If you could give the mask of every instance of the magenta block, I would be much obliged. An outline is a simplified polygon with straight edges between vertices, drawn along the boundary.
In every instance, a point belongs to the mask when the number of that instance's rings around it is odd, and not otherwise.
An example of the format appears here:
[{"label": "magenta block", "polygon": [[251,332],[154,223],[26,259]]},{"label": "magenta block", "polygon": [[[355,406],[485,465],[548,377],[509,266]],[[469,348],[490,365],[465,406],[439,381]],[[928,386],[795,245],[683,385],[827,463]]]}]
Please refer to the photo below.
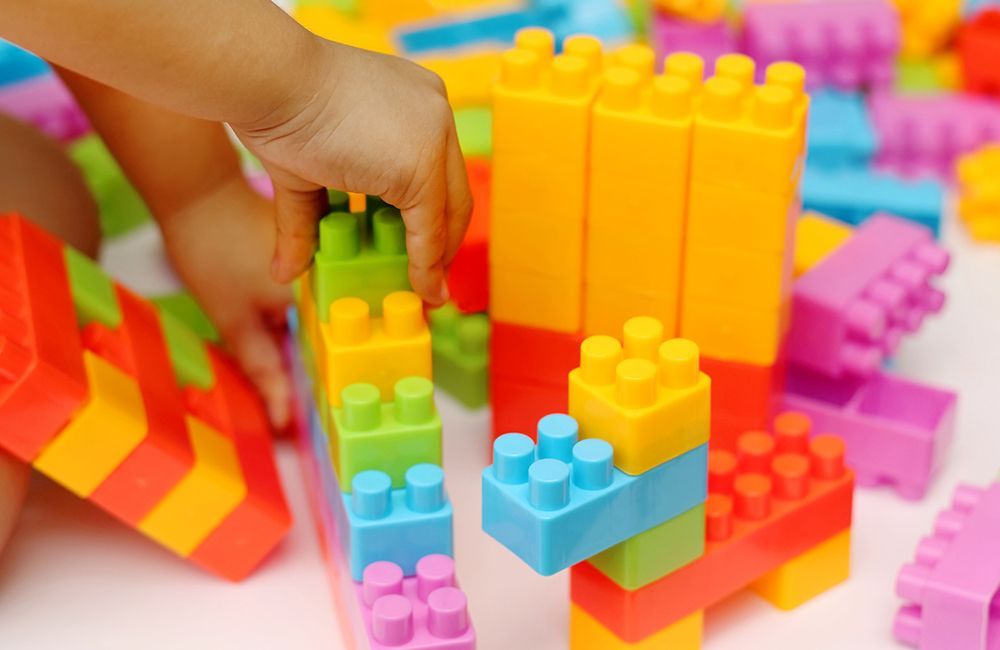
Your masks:
[{"label": "magenta block", "polygon": [[865,221],[847,242],[794,283],[792,301],[792,326],[788,343],[788,361],[833,378],[845,376],[868,376],[877,371],[906,334],[917,331],[927,315],[940,311],[945,301],[944,293],[933,286],[932,280],[946,270],[950,260],[949,253],[936,244],[929,229],[909,221],[880,213]]},{"label": "magenta block", "polygon": [[1000,588],[1000,484],[994,483],[984,488],[962,485],[956,488],[951,507],[937,516],[932,534],[919,542],[914,563],[903,565],[896,582],[896,593],[909,603],[900,608],[894,621],[894,634],[898,640],[920,650],[992,650],[1000,646],[1000,610],[996,596]]},{"label": "magenta block", "polygon": [[687,20],[654,12],[651,34],[654,47],[657,53],[657,58],[661,60],[667,55],[676,52],[691,52],[700,56],[709,64],[720,56],[737,50],[736,44],[732,31],[725,20],[713,22],[702,22]]},{"label": "magenta block", "polygon": [[365,569],[362,583],[355,585],[366,630],[372,650],[386,650],[394,648],[398,650],[474,650],[476,644],[475,633],[468,615],[466,596],[456,587],[454,563],[450,557],[442,555],[429,555],[416,562],[416,577],[404,578],[402,569],[392,562],[374,562]]},{"label": "magenta block", "polygon": [[894,79],[894,63],[900,47],[900,24],[897,12],[888,0],[819,0],[806,3],[769,3],[747,5],[744,14],[743,51],[758,61],[760,73],[769,64],[779,61],[794,61],[804,66],[807,72],[807,83],[810,87],[831,86],[844,90],[890,87]]},{"label": "magenta block", "polygon": [[0,88],[0,111],[33,125],[61,143],[76,139],[90,131],[90,126],[85,116],[70,93],[56,76],[50,74]]},{"label": "magenta block", "polygon": [[946,180],[953,178],[957,158],[989,142],[1000,141],[1000,102],[988,98],[962,94],[924,95],[899,95],[889,92],[878,92],[870,97],[870,115],[876,131],[878,144],[874,162],[881,168],[910,177],[930,176]]},{"label": "magenta block", "polygon": [[855,470],[857,485],[871,487],[883,484],[893,485],[900,495],[908,499],[919,499],[924,496],[933,475],[941,464],[953,437],[957,395],[952,392],[920,384],[880,372],[865,380],[857,379],[834,380],[795,366],[789,366],[781,410],[802,412],[812,419],[815,433],[834,432],[843,438],[847,447],[847,462]]}]

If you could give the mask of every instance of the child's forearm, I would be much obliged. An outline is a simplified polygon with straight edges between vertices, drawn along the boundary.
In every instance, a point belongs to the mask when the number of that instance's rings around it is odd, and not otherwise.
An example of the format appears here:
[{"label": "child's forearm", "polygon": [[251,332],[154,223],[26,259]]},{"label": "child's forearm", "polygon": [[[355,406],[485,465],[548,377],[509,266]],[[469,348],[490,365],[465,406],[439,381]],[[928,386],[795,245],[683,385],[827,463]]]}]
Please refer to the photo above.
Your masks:
[{"label": "child's forearm", "polygon": [[137,2],[130,0],[6,0],[0,3],[0,34],[61,66],[177,112],[212,120],[252,125],[287,104],[305,100],[295,95],[316,88],[314,83],[301,83],[317,73],[323,57],[317,56],[317,40],[269,0],[172,0],[168,2]]}]

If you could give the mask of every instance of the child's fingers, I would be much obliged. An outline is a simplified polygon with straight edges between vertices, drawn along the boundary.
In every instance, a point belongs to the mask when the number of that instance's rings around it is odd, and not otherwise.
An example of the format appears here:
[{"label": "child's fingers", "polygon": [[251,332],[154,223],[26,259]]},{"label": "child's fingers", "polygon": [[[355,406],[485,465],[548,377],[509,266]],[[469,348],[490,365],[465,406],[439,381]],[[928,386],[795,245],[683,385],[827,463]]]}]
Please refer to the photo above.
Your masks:
[{"label": "child's fingers", "polygon": [[426,302],[434,306],[439,306],[448,300],[449,295],[445,284],[443,258],[447,237],[445,219],[446,196],[445,163],[442,157],[440,167],[433,171],[421,189],[413,206],[401,211],[406,227],[406,242],[409,261],[410,280],[415,292]]},{"label": "child's fingers", "polygon": [[445,216],[447,237],[445,245],[443,261],[446,266],[451,263],[464,237],[472,211],[472,198],[464,159],[461,152],[454,123],[452,122],[448,138],[447,164],[447,203]]},{"label": "child's fingers", "polygon": [[283,365],[280,346],[260,317],[249,317],[231,330],[222,332],[223,337],[244,371],[259,391],[264,400],[272,425],[279,429],[287,425],[290,416],[289,409],[291,386]]},{"label": "child's fingers", "polygon": [[292,188],[275,180],[274,187],[274,200],[276,212],[277,241],[275,254],[272,266],[272,276],[276,281],[285,283],[293,280],[309,267],[311,262],[316,242],[317,223],[325,206],[326,196],[319,187],[315,186],[304,189]]}]

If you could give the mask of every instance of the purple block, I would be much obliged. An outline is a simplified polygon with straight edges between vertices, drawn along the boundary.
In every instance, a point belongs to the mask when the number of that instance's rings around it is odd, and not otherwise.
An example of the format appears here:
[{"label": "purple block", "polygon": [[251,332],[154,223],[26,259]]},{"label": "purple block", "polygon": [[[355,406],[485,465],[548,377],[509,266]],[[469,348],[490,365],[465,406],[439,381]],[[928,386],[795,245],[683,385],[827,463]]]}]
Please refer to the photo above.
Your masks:
[{"label": "purple block", "polygon": [[900,608],[894,621],[894,634],[898,640],[920,650],[993,650],[1000,645],[1000,610],[996,595],[1000,587],[1000,484],[994,483],[985,488],[963,485],[956,487],[951,507],[938,515],[931,536],[922,538],[916,550],[915,562],[902,566],[896,582],[896,593],[909,603]]},{"label": "purple block", "polygon": [[700,22],[664,15],[657,12],[653,16],[652,33],[653,45],[657,53],[657,58],[661,60],[667,55],[677,52],[690,52],[698,55],[710,63],[720,56],[736,51],[736,44],[732,31],[725,20],[713,22]]},{"label": "purple block", "polygon": [[792,302],[792,326],[788,343],[788,357],[791,362],[833,378],[848,376],[866,377],[876,372],[893,352],[906,334],[917,331],[927,315],[941,311],[946,296],[930,282],[946,270],[950,260],[949,253],[935,243],[931,230],[912,222],[880,213],[863,223],[846,243],[794,283]]},{"label": "purple block", "polygon": [[831,86],[844,90],[890,87],[894,78],[894,63],[900,47],[900,23],[898,14],[888,0],[821,0],[816,2],[751,4],[745,8],[743,50],[757,61],[759,71],[775,61],[794,61],[804,66],[807,72],[807,83],[810,87]]},{"label": "purple block", "polygon": [[851,379],[834,380],[793,365],[789,367],[781,409],[803,413],[811,417],[815,432],[835,432],[844,439],[847,447],[847,463],[856,471],[856,484],[870,487],[882,484],[891,484],[902,497],[913,500],[923,498],[933,475],[942,462],[953,436],[957,395],[952,392],[920,384],[879,372],[865,380]]},{"label": "purple block", "polygon": [[60,142],[69,142],[89,132],[90,126],[85,116],[70,93],[57,77],[51,74],[0,88],[0,111],[33,125]]},{"label": "purple block", "polygon": [[990,142],[1000,141],[1000,102],[982,97],[959,94],[924,96],[903,96],[888,92],[879,92],[870,98],[870,113],[877,135],[878,147],[874,161],[879,167],[910,177],[927,175],[946,180],[953,178],[957,158]]},{"label": "purple block", "polygon": [[468,615],[466,596],[456,587],[454,564],[452,558],[442,555],[429,555],[416,562],[416,577],[404,578],[402,568],[390,562],[374,562],[365,569],[362,583],[355,585],[371,650],[474,650],[476,645],[475,634]]}]

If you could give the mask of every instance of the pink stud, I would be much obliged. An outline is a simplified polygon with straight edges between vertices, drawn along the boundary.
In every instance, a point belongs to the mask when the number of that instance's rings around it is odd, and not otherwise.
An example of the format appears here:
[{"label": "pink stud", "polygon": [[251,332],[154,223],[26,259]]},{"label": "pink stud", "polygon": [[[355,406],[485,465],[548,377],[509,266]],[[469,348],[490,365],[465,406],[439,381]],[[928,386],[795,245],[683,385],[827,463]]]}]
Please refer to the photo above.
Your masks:
[{"label": "pink stud", "polygon": [[416,569],[418,598],[425,603],[431,594],[438,589],[448,587],[453,587],[455,583],[455,571],[453,559],[444,555],[436,554],[423,557],[417,562]]},{"label": "pink stud", "polygon": [[453,587],[444,587],[433,591],[427,599],[428,609],[428,630],[434,636],[440,638],[455,638],[465,633],[469,625],[468,620],[467,599],[462,591]]},{"label": "pink stud", "polygon": [[410,601],[405,596],[392,594],[379,598],[372,607],[372,635],[377,642],[389,646],[397,646],[409,642],[413,637],[413,609]]},{"label": "pink stud", "polygon": [[363,600],[368,607],[372,607],[379,598],[387,595],[402,594],[403,572],[399,566],[391,562],[379,561],[368,565],[363,572],[362,581]]}]

